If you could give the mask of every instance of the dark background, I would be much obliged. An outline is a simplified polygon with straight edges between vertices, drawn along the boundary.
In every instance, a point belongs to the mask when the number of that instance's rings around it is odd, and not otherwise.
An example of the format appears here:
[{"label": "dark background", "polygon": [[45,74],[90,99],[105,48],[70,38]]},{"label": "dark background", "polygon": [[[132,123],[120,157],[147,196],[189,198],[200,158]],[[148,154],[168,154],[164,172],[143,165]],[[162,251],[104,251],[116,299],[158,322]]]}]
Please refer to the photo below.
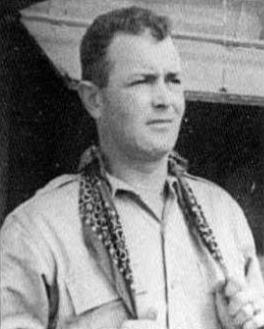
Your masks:
[{"label": "dark background", "polygon": [[[65,81],[25,29],[20,23],[17,12],[0,6],[0,147],[0,220],[16,206],[29,197],[40,187],[59,174],[76,171],[80,155],[96,137],[94,125],[83,108],[75,92],[68,89]],[[210,179],[227,189],[238,201],[246,213],[256,241],[258,252],[264,254],[264,107],[197,102],[187,101],[187,109],[177,148],[180,153],[189,160],[189,172]]]}]

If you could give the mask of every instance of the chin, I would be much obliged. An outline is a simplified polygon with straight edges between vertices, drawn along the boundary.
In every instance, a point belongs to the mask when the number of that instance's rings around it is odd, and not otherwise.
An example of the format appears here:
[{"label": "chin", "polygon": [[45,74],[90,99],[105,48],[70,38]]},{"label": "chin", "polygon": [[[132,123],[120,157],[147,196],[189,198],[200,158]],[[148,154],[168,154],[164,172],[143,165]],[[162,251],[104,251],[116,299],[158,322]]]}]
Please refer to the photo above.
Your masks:
[{"label": "chin", "polygon": [[125,149],[124,147],[124,151],[130,159],[131,158],[146,161],[156,161],[160,160],[168,155],[172,151],[174,147],[176,142],[174,138],[164,138],[162,142],[160,139],[158,140],[155,138],[151,139],[138,138],[131,143],[127,143]]},{"label": "chin", "polygon": [[174,144],[173,146],[167,147],[155,147],[148,149],[141,150],[142,158],[144,157],[145,160],[152,161],[156,161],[160,160],[168,155],[173,149]]}]

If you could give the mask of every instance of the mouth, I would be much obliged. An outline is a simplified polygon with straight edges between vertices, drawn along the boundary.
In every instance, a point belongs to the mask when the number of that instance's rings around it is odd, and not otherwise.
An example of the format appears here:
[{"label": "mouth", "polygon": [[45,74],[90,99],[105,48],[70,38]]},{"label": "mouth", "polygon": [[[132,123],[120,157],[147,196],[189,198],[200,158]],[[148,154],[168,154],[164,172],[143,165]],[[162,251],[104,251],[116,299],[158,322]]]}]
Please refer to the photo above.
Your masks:
[{"label": "mouth", "polygon": [[172,119],[155,119],[147,121],[147,125],[162,126],[170,125],[173,121]]},{"label": "mouth", "polygon": [[165,133],[166,132],[171,131],[171,130],[174,120],[170,119],[155,119],[147,121],[147,126],[153,131],[161,133]]}]

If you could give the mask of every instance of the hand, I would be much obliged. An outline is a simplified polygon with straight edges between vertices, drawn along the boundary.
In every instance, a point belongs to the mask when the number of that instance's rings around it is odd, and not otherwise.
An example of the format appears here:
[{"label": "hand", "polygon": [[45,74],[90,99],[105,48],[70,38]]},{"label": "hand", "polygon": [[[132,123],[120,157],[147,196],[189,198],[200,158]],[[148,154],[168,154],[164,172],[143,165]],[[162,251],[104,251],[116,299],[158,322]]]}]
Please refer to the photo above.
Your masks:
[{"label": "hand", "polygon": [[149,309],[144,319],[130,320],[128,320],[124,321],[121,327],[121,329],[162,329],[157,323],[156,321],[157,317],[157,312],[156,310],[151,308],[152,309]]},{"label": "hand", "polygon": [[216,294],[216,304],[219,318],[222,324],[225,329],[258,329],[264,326],[264,296],[259,295],[258,293],[252,290],[246,282],[239,282],[234,279],[229,279],[225,286],[222,287]]}]

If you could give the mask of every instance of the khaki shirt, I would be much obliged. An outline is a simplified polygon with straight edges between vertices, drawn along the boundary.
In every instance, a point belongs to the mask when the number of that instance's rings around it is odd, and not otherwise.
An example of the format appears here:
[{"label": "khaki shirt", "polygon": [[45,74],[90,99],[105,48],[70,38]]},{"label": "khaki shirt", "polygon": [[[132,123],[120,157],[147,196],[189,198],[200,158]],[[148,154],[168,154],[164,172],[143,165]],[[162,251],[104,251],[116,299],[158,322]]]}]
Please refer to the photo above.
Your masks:
[{"label": "khaki shirt", "polygon": [[[52,317],[57,318],[57,328],[64,328],[66,323],[78,316],[84,316],[85,328],[98,329],[118,329],[127,316],[124,306],[87,249],[83,241],[82,225],[79,218],[78,209],[79,175],[68,175],[57,178],[36,194],[33,198],[16,209],[5,221],[1,234],[1,325],[2,329],[15,328],[47,328]],[[221,329],[216,313],[214,295],[215,290],[224,280],[223,275],[211,256],[190,231],[181,212],[169,178],[167,199],[162,218],[156,216],[136,191],[123,182],[110,176],[110,182],[113,188],[113,198],[121,220],[131,261],[131,265],[135,281],[136,301],[139,317],[144,317],[150,307],[158,310],[157,321],[161,328],[182,329]],[[264,286],[257,260],[252,236],[242,211],[228,194],[214,184],[189,176],[188,181],[215,234],[230,272],[236,278],[243,278],[246,273],[249,284],[264,293]],[[253,270],[247,272],[250,263]]]}]

